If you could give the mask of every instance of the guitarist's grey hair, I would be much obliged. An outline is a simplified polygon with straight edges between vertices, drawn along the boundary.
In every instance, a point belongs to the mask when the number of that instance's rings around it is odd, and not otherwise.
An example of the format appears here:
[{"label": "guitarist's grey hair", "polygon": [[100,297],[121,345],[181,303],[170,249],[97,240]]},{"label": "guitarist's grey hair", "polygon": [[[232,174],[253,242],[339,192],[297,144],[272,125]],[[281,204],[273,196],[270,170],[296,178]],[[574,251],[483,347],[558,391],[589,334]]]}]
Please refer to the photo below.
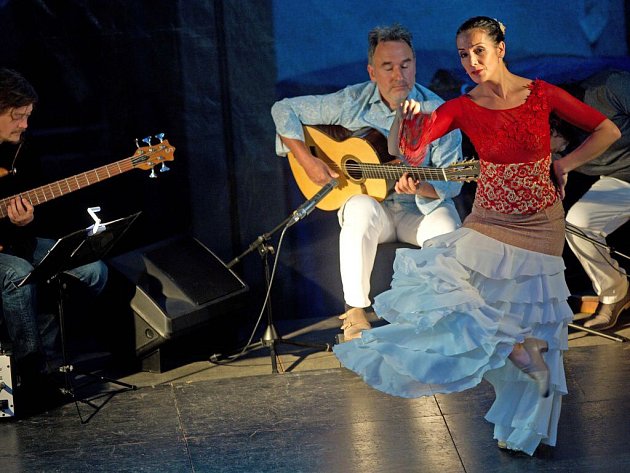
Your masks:
[{"label": "guitarist's grey hair", "polygon": [[368,34],[368,63],[373,65],[373,58],[376,47],[380,42],[395,41],[403,41],[409,45],[415,57],[415,51],[412,44],[412,34],[408,29],[397,23],[390,26],[378,26],[372,29]]}]

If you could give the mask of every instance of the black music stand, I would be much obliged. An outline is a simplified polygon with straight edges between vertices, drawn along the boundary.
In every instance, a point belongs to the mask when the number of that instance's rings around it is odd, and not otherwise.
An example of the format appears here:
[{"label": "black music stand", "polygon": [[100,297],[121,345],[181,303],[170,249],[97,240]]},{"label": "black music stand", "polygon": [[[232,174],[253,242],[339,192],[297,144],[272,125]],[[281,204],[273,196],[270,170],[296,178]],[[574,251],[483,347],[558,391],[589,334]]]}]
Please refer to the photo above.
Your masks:
[{"label": "black music stand", "polygon": [[[136,386],[93,373],[75,370],[73,365],[68,364],[65,335],[64,303],[66,284],[63,277],[63,272],[103,259],[142,212],[138,212],[129,216],[106,223],[96,222],[94,226],[79,230],[60,238],[41,261],[23,280],[18,283],[18,287],[27,284],[41,282],[56,282],[58,290],[58,311],[63,365],[59,368],[59,372],[64,373],[65,387],[62,392],[70,395],[75,402],[79,401],[89,405],[95,411],[84,421],[77,406],[82,423],[88,422],[115,394],[128,390],[135,390]],[[123,388],[110,393],[105,401],[99,405],[94,404],[91,399],[78,399],[70,376],[71,372],[91,377],[98,381],[106,382],[118,385]]]}]

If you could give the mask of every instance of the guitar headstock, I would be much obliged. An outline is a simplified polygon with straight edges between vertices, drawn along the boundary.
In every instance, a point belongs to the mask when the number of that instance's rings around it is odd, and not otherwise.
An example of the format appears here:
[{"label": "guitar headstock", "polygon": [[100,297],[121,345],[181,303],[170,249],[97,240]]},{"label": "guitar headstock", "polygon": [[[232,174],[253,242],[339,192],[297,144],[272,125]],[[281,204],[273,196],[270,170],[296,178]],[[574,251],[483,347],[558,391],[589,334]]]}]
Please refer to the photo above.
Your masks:
[{"label": "guitar headstock", "polygon": [[156,177],[153,169],[157,164],[162,164],[160,171],[163,172],[170,170],[165,164],[166,161],[173,161],[175,148],[171,146],[168,140],[163,139],[163,134],[156,135],[160,142],[152,145],[149,137],[143,139],[147,146],[138,147],[138,148],[132,157],[132,162],[133,166],[139,168],[147,170],[152,170],[151,176]]},{"label": "guitar headstock", "polygon": [[480,169],[478,160],[471,159],[455,163],[454,163],[443,169],[447,177],[447,180],[452,181],[469,182],[474,181],[479,177]]}]

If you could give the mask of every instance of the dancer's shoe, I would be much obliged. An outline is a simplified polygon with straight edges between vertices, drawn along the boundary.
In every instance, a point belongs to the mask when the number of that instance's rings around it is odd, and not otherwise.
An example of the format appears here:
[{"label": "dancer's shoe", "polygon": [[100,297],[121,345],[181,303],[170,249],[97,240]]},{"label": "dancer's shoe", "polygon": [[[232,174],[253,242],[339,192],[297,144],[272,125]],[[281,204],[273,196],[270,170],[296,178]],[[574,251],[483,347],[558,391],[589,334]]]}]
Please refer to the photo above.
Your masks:
[{"label": "dancer's shoe", "polygon": [[522,345],[530,360],[526,364],[510,355],[510,358],[515,366],[535,380],[537,384],[542,397],[549,397],[550,374],[549,370],[541,354],[548,351],[548,343],[544,340],[533,338],[527,338],[523,341]]}]

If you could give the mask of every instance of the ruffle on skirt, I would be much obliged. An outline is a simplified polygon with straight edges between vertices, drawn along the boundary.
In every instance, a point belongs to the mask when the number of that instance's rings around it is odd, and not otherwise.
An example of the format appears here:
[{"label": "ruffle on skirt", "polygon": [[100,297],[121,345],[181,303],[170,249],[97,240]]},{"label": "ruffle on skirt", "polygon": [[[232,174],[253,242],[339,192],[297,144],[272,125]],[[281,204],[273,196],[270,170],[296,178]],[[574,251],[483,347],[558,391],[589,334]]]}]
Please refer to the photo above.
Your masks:
[{"label": "ruffle on skirt", "polygon": [[[564,279],[563,259],[507,245],[468,228],[461,229],[425,242],[423,249],[398,249],[396,256],[391,289],[377,296],[373,306],[376,313],[391,324],[362,332],[362,338],[334,346],[334,352],[343,365],[359,374],[371,386],[388,394],[409,398],[461,391],[476,386],[485,377],[495,387],[496,399],[486,418],[495,424],[495,438],[507,442],[509,448],[532,453],[540,442],[555,445],[562,395],[567,393],[561,350],[567,350],[567,325],[574,316],[567,302],[569,292]],[[549,343],[549,352],[543,355],[551,373],[551,395],[541,399],[535,382],[507,359],[515,343],[521,342],[527,337],[541,338]]]}]

